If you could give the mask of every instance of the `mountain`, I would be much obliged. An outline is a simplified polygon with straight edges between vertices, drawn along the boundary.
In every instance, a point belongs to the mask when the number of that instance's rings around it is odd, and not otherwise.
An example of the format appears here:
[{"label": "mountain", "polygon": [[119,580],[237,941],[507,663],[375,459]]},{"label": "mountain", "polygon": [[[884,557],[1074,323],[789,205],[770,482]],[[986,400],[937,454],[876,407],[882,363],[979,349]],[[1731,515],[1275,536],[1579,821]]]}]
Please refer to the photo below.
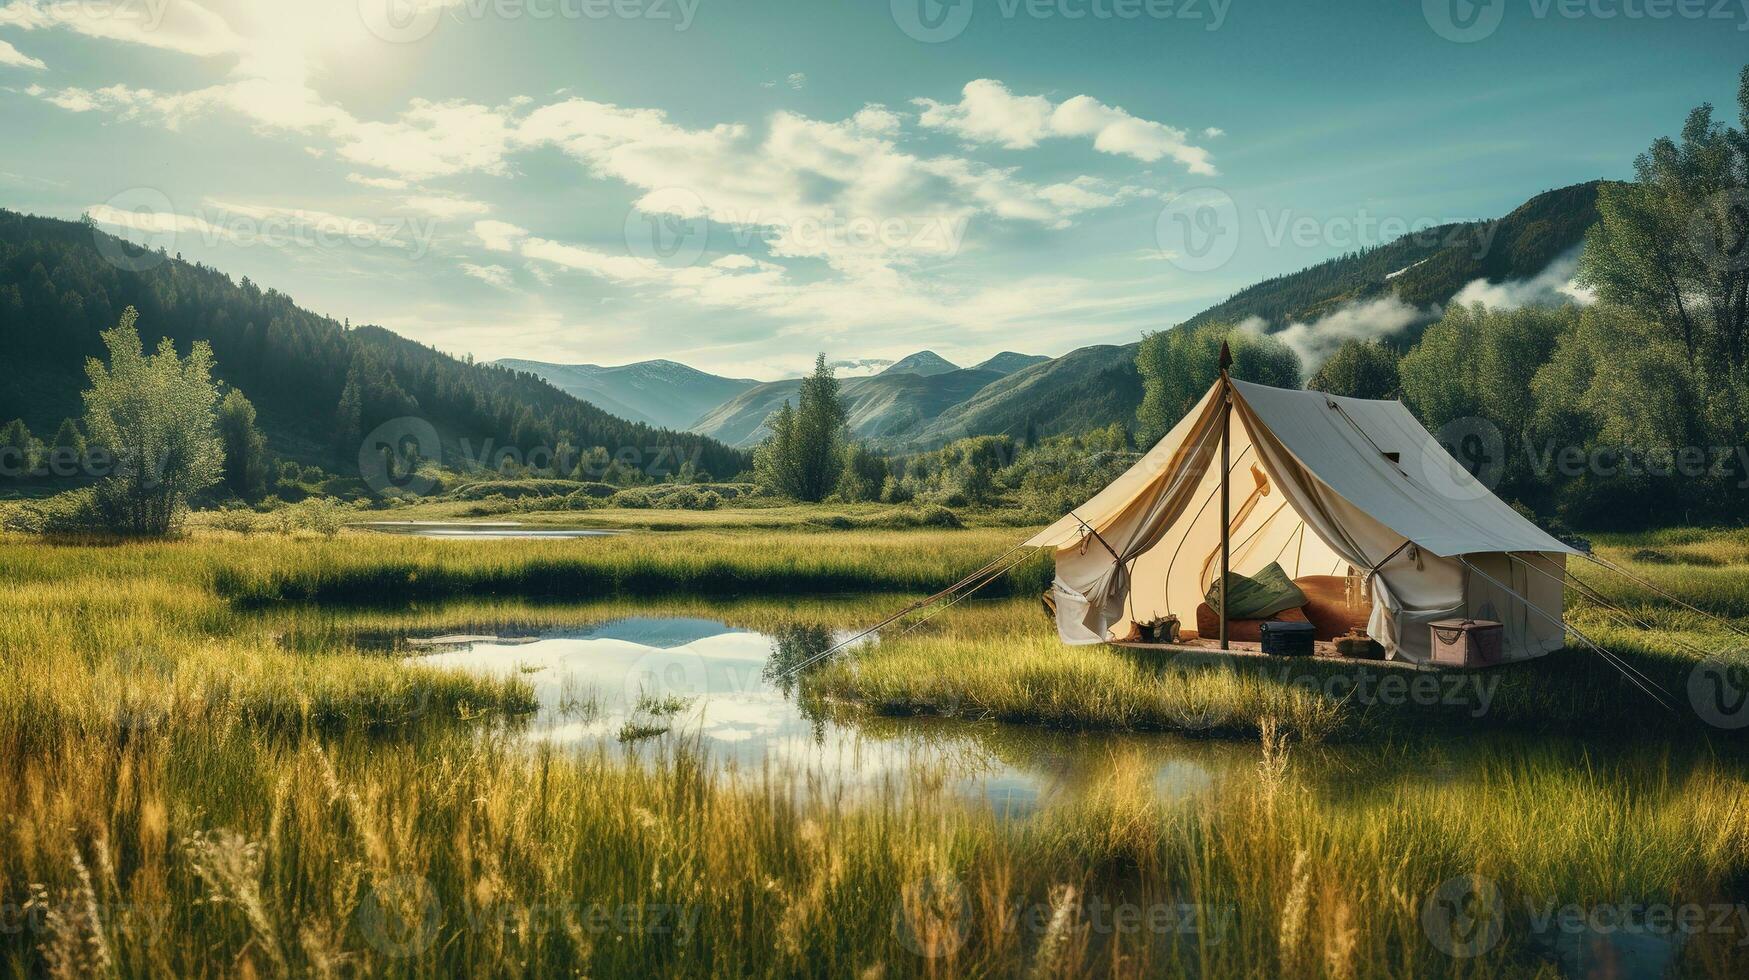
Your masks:
[{"label": "mountain", "polygon": [[1014,352],[1004,351],[975,366],[976,370],[992,371],[1004,375],[1011,374],[1030,366],[1050,360],[1050,358],[1042,355],[1027,355]]},{"label": "mountain", "polygon": [[710,374],[673,361],[658,359],[617,366],[601,366],[590,364],[562,364],[516,359],[499,359],[497,365],[534,374],[563,391],[624,419],[670,429],[685,429],[719,405],[760,383],[750,379],[733,379]]},{"label": "mountain", "polygon": [[461,360],[378,327],[357,327],[304,310],[283,293],[163,254],[148,252],[86,224],[0,211],[0,365],[0,419],[22,417],[40,439],[51,435],[63,418],[80,416],[85,358],[103,354],[99,332],[111,328],[128,305],[139,309],[141,337],[149,347],[166,335],[184,352],[197,339],[212,344],[219,380],[244,392],[258,408],[258,420],[273,452],[338,473],[356,472],[361,435],[392,419],[417,416],[436,428],[449,461],[489,445],[529,450],[567,440],[575,447],[634,451],[657,473],[675,468],[674,458],[696,455],[697,465],[715,474],[736,474],[749,466],[747,454],[695,435],[666,431],[611,415],[525,372]]},{"label": "mountain", "polygon": [[[928,376],[908,372],[879,374],[873,377],[843,379],[840,390],[847,412],[847,423],[853,437],[896,449],[908,444],[936,417],[1002,377],[996,372],[971,369],[957,369]],[[800,379],[788,379],[754,386],[702,417],[691,430],[736,447],[751,448],[765,438],[764,421],[787,400],[794,404],[799,400]]]},{"label": "mountain", "polygon": [[1595,204],[1600,183],[1595,181],[1541,193],[1498,220],[1456,223],[1414,232],[1386,244],[1335,258],[1299,271],[1258,282],[1184,322],[1190,327],[1209,322],[1239,323],[1255,315],[1275,330],[1293,321],[1309,322],[1347,303],[1392,295],[1415,308],[1443,304],[1472,280],[1501,281],[1530,278],[1578,244],[1597,219]]},{"label": "mountain", "polygon": [[931,448],[965,436],[1006,434],[1022,438],[1030,428],[1039,436],[1079,432],[1117,422],[1131,423],[1142,398],[1142,382],[1135,365],[1135,345],[1103,345],[1080,348],[1058,358],[1045,360],[993,381],[962,402],[941,413],[913,436],[914,445]]},{"label": "mountain", "polygon": [[[798,403],[801,379],[786,379],[757,385],[742,392],[700,417],[689,430],[735,447],[752,448],[765,437],[764,421],[787,400],[793,405]],[[863,379],[848,379],[843,382],[842,393],[850,386]]]},{"label": "mountain", "polygon": [[[1474,280],[1502,281],[1532,278],[1579,244],[1596,219],[1597,181],[1540,193],[1501,219],[1443,226],[1258,283],[1184,322],[1190,326],[1213,322],[1237,323],[1258,316],[1273,330],[1295,321],[1309,322],[1347,303],[1390,295],[1431,313]],[[1143,392],[1134,364],[1136,345],[1086,347],[1006,375],[948,410],[909,437],[913,447],[928,448],[968,435],[1078,432],[1116,422],[1132,423]],[[1425,320],[1395,339],[1403,345],[1414,341]]]},{"label": "mountain", "polygon": [[855,437],[890,446],[901,446],[914,441],[927,426],[944,412],[963,402],[1003,376],[991,371],[956,369],[931,375],[885,373],[876,377],[848,382],[844,386],[849,427]]},{"label": "mountain", "polygon": [[911,374],[928,377],[959,370],[959,367],[932,351],[925,350],[910,355],[901,359],[879,373],[885,375]]}]

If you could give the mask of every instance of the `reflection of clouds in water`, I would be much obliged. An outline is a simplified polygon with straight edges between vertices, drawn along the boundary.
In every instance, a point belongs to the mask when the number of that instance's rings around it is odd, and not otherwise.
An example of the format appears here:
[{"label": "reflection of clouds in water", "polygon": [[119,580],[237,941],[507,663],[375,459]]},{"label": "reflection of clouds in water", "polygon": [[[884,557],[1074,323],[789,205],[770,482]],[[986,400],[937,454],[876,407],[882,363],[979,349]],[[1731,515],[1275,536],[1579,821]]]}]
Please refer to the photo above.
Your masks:
[{"label": "reflection of clouds in water", "polygon": [[1179,798],[1201,795],[1213,787],[1214,777],[1206,766],[1187,760],[1169,760],[1157,770],[1154,781],[1157,791],[1163,796],[1169,798]]},{"label": "reflection of clouds in water", "polygon": [[[484,642],[419,658],[427,665],[518,677],[533,687],[540,711],[524,729],[531,740],[571,747],[614,747],[626,721],[666,724],[673,734],[631,746],[644,759],[668,738],[698,739],[718,769],[747,772],[764,768],[824,779],[824,786],[863,789],[915,779],[945,779],[963,795],[1016,814],[1093,789],[1123,756],[1130,756],[1164,797],[1180,797],[1206,791],[1215,779],[1210,768],[1177,756],[1193,749],[1175,740],[1072,735],[1002,725],[932,719],[868,720],[863,724],[838,724],[814,717],[799,704],[790,670],[851,635],[827,626],[788,623],[765,635],[698,618],[630,617],[515,644]],[[593,700],[599,714],[576,712],[577,703]],[[657,703],[669,698],[680,707],[667,714]]]}]

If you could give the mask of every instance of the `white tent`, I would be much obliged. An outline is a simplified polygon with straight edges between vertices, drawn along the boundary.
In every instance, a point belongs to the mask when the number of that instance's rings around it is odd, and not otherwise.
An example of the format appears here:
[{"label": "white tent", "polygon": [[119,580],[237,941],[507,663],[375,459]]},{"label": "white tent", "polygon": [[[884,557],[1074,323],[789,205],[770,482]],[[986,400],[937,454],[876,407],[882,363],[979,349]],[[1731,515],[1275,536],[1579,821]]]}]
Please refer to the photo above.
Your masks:
[{"label": "white tent", "polygon": [[1462,468],[1399,402],[1356,399],[1222,380],[1139,462],[1092,499],[1031,539],[1029,546],[1053,549],[1057,565],[1053,591],[1060,635],[1068,643],[1097,643],[1128,635],[1132,624],[1175,614],[1187,625],[1219,571],[1221,470],[1219,463],[1225,405],[1230,400],[1229,532],[1231,571],[1247,575],[1278,561],[1290,577],[1357,574],[1367,581],[1373,601],[1367,630],[1394,658],[1426,663],[1430,656],[1429,621],[1469,617],[1505,623],[1504,654],[1508,660],[1538,656],[1563,646],[1562,578],[1570,548],[1520,516]]}]

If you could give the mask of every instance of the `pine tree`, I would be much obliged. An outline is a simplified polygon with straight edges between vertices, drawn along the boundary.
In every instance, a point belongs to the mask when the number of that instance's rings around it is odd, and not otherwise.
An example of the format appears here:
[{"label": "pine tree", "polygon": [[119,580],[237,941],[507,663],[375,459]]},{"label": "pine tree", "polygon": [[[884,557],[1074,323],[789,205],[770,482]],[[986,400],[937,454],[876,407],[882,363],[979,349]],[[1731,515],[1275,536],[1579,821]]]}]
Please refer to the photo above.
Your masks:
[{"label": "pine tree", "polygon": [[15,419],[0,429],[0,479],[21,480],[28,476],[36,464],[37,443],[23,419]]}]

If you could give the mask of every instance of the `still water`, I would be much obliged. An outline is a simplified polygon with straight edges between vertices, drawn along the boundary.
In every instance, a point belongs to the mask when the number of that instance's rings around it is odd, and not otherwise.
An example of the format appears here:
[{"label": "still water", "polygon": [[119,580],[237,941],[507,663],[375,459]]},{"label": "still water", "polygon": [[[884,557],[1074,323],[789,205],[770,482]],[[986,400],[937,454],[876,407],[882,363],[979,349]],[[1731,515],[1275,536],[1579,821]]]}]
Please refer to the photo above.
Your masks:
[{"label": "still water", "polygon": [[1158,790],[1173,798],[1207,790],[1217,771],[1256,764],[1252,746],[1168,738],[1049,732],[1002,725],[929,719],[835,721],[823,708],[802,698],[790,669],[849,636],[823,625],[791,624],[760,632],[708,618],[638,616],[515,637],[454,636],[417,639],[421,663],[485,673],[518,675],[534,687],[540,710],[527,725],[527,737],[571,745],[644,747],[679,737],[698,740],[714,763],[753,771],[770,764],[855,790],[931,767],[964,796],[986,799],[1001,811],[1024,810],[1083,792],[1119,761],[1147,766]]}]

